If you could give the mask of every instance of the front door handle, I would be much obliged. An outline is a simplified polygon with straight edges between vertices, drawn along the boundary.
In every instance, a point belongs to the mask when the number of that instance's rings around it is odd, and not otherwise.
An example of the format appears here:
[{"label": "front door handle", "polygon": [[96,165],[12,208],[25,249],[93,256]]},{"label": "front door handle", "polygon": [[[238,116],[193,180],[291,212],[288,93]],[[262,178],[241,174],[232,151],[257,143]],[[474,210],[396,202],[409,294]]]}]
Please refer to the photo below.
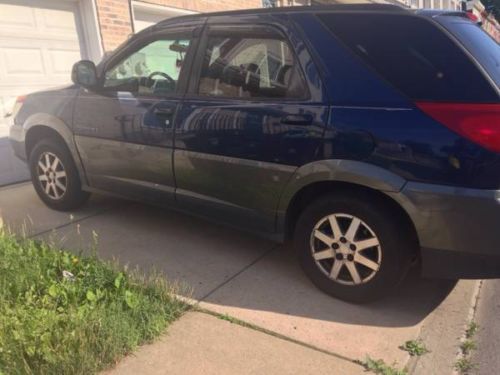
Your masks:
[{"label": "front door handle", "polygon": [[302,114],[298,115],[288,115],[282,118],[281,121],[282,124],[291,125],[300,125],[304,126],[307,125],[311,125],[313,121],[313,119],[312,115],[306,114]]},{"label": "front door handle", "polygon": [[167,107],[163,108],[159,107],[155,107],[153,111],[153,112],[155,115],[164,116],[172,116],[174,113],[175,109],[171,107]]}]

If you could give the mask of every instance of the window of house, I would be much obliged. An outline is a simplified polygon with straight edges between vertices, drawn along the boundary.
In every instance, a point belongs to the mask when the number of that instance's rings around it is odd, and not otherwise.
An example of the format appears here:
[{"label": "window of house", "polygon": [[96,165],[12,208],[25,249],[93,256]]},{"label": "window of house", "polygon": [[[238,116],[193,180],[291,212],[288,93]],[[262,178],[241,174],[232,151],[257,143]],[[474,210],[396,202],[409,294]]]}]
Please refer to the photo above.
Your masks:
[{"label": "window of house", "polygon": [[157,40],[147,45],[125,58],[115,65],[105,73],[104,86],[105,88],[118,91],[126,91],[146,95],[162,95],[175,92],[180,73],[190,44],[189,40]]},{"label": "window of house", "polygon": [[202,68],[198,91],[200,95],[220,97],[247,98],[286,98],[303,97],[306,90],[303,80],[289,45],[279,36],[266,38],[256,37],[238,36],[234,35],[213,35],[209,37],[208,44]]}]

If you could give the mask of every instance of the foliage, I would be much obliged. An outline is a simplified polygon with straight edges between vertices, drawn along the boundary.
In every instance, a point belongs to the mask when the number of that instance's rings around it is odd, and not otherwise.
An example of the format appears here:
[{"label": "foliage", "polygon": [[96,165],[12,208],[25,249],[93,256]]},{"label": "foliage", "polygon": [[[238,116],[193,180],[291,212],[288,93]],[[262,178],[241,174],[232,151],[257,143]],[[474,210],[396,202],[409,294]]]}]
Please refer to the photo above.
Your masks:
[{"label": "foliage", "polygon": [[395,363],[391,366],[387,364],[381,359],[377,360],[367,357],[365,361],[360,363],[365,367],[365,369],[379,375],[408,375],[407,369],[399,369],[395,368]]},{"label": "foliage", "polygon": [[477,367],[470,359],[466,358],[460,358],[455,364],[455,370],[461,374],[468,374]]},{"label": "foliage", "polygon": [[406,351],[412,356],[421,356],[429,352],[429,351],[421,340],[409,340],[404,343],[404,345],[400,346],[400,349]]},{"label": "foliage", "polygon": [[81,258],[64,251],[57,251],[42,243],[27,240],[19,241],[4,233],[0,233],[0,374],[91,374],[108,367],[139,345],[156,337],[185,310],[185,304],[173,297],[171,288],[160,276],[140,277],[136,274],[130,275],[94,257]]},{"label": "foliage", "polygon": [[466,330],[465,335],[467,339],[469,339],[473,337],[477,332],[479,328],[479,325],[476,323],[472,321],[473,322],[470,322]]},{"label": "foliage", "polygon": [[464,356],[466,356],[470,354],[471,352],[477,348],[475,341],[468,339],[467,339],[460,344],[460,348]]}]

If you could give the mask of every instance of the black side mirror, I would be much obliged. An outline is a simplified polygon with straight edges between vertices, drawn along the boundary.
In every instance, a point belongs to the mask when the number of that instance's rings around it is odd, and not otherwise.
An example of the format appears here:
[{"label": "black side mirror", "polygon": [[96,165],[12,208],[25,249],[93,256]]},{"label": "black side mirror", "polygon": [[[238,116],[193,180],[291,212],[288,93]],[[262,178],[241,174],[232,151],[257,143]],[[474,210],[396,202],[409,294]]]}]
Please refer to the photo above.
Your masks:
[{"label": "black side mirror", "polygon": [[92,61],[86,60],[81,60],[73,65],[72,72],[72,81],[75,83],[87,88],[91,88],[96,86],[98,81],[97,74],[97,70],[95,65]]}]

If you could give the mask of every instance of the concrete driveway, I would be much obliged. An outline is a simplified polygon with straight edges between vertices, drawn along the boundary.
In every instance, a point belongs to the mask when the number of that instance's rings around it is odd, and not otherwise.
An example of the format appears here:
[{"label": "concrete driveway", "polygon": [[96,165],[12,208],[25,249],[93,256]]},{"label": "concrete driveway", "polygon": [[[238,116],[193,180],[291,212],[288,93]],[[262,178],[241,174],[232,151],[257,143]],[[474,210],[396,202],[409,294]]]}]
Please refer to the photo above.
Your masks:
[{"label": "concrete driveway", "polygon": [[17,182],[26,181],[30,179],[27,165],[15,157],[9,143],[8,136],[8,129],[7,124],[0,119],[0,186],[3,186]]},{"label": "concrete driveway", "polygon": [[[382,301],[364,306],[351,305],[332,298],[318,291],[302,273],[289,249],[240,231],[217,225],[178,213],[112,198],[94,196],[85,207],[71,214],[56,212],[45,207],[37,197],[30,183],[0,188],[0,219],[15,232],[50,241],[73,251],[90,251],[96,237],[99,256],[148,271],[154,269],[164,272],[169,279],[179,281],[185,286],[183,291],[199,301],[203,307],[216,312],[230,315],[301,343],[353,360],[363,360],[368,355],[374,358],[383,358],[387,363],[397,362],[400,367],[406,364],[418,368],[399,347],[406,341],[426,334],[432,351],[428,358],[439,358],[450,372],[452,364],[444,363],[443,348],[447,350],[447,362],[454,358],[457,344],[456,338],[460,336],[468,312],[467,308],[474,290],[474,282],[462,281],[454,288],[455,284],[448,281],[422,280],[414,272],[394,295]],[[448,333],[438,333],[451,338],[447,345],[445,336],[435,340],[435,326]]]}]

